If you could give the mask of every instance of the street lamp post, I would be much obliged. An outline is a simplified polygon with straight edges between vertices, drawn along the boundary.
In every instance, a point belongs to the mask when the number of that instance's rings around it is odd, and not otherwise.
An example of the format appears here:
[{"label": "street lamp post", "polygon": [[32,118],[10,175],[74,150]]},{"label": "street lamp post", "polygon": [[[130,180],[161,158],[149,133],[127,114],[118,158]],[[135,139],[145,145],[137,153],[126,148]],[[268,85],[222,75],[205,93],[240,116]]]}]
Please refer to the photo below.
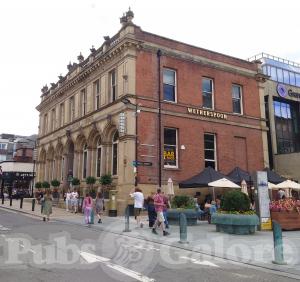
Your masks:
[{"label": "street lamp post", "polygon": [[137,117],[138,111],[138,104],[133,104],[128,98],[124,98],[120,101],[124,104],[127,105],[129,104],[134,106],[135,108],[135,160],[136,164],[135,169],[135,177],[134,186],[137,187],[138,185],[137,167],[138,157],[138,147],[137,149],[138,143],[138,115]]}]

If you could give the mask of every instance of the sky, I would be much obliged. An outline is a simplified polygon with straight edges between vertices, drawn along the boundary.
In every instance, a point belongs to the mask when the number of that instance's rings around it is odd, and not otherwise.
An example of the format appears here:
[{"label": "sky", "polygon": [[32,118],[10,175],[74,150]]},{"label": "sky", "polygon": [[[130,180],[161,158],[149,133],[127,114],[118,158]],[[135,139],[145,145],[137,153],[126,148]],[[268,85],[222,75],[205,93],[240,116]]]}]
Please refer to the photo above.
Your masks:
[{"label": "sky", "polygon": [[93,45],[97,48],[103,44],[103,36],[109,35],[111,37],[118,32],[121,27],[119,19],[129,6],[135,15],[133,22],[144,30],[153,33],[176,40],[239,58],[246,59],[259,53],[264,52],[300,63],[299,16],[300,1],[294,0],[243,0],[187,0],[183,1],[175,0],[111,0],[107,1],[101,0],[10,0],[0,2],[0,53],[2,57],[0,63],[0,133],[8,133],[22,135],[29,135],[38,133],[38,112],[35,108],[40,102],[41,89],[43,85],[58,81],[58,76],[67,74],[67,63],[72,62],[77,62],[77,57],[81,51],[85,58],[90,54],[89,50]]}]

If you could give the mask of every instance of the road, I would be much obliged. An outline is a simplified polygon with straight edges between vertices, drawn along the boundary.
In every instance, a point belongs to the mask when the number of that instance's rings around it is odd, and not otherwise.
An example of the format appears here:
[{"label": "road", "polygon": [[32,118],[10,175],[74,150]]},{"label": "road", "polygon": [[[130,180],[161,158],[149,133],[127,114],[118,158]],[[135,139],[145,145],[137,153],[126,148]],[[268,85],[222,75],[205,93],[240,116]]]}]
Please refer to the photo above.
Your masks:
[{"label": "road", "polygon": [[193,252],[187,251],[174,247],[157,244],[140,239],[130,238],[125,235],[119,235],[93,229],[87,227],[52,221],[45,223],[38,219],[30,217],[14,212],[0,210],[0,282],[14,282],[19,281],[26,282],[45,281],[58,282],[63,281],[84,282],[139,281],[145,282],[156,281],[172,281],[176,282],[203,281],[228,281],[232,282],[237,281],[296,281],[298,277],[287,277],[282,273],[274,271],[232,262]]}]

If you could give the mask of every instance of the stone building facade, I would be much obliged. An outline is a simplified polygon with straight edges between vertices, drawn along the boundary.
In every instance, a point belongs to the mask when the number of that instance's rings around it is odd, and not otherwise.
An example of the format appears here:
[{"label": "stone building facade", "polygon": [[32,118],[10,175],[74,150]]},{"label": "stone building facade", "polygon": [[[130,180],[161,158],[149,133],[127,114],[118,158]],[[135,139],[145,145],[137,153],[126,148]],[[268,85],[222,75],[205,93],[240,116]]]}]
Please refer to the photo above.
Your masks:
[{"label": "stone building facade", "polygon": [[261,99],[259,93],[264,90],[265,76],[259,72],[256,64],[232,57],[186,44],[146,32],[132,22],[133,12],[129,10],[121,19],[122,28],[114,37],[106,37],[103,45],[97,49],[92,48],[89,57],[84,59],[82,55],[78,56],[79,62],[68,65],[68,74],[60,77],[58,83],[52,83],[50,89],[45,86],[42,90],[41,103],[36,107],[40,113],[38,148],[37,181],[50,180],[56,178],[62,181],[63,185],[67,187],[67,176],[69,171],[82,180],[82,187],[87,176],[99,176],[106,173],[111,173],[118,191],[119,207],[127,204],[129,191],[133,189],[135,184],[140,186],[146,194],[167,183],[168,178],[172,178],[175,184],[198,173],[206,166],[212,166],[226,174],[236,166],[240,167],[251,172],[268,166],[267,131],[265,119],[261,117]]}]

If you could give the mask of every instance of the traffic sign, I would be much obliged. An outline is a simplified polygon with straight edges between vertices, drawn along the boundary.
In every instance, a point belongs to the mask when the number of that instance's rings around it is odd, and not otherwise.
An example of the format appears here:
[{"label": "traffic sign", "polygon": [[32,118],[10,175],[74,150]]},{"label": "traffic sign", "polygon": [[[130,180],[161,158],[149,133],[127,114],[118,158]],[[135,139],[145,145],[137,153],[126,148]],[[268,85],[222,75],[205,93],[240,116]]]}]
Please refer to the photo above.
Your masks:
[{"label": "traffic sign", "polygon": [[148,162],[138,161],[134,161],[132,162],[133,166],[137,167],[135,166],[152,166],[152,162]]}]

